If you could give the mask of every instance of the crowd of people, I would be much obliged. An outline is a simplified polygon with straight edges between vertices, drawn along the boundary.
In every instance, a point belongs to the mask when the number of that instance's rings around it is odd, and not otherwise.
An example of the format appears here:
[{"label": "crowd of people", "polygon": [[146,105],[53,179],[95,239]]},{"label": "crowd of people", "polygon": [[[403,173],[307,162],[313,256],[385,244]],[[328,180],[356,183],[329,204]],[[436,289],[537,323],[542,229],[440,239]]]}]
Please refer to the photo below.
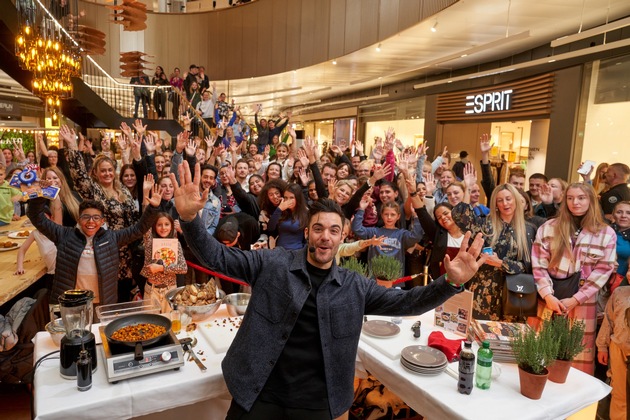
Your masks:
[{"label": "crowd of people", "polygon": [[[465,151],[452,166],[447,147],[431,162],[426,144],[406,148],[390,128],[367,155],[360,141],[332,145],[324,150],[309,136],[299,145],[288,114],[266,120],[256,117],[251,129],[221,93],[213,106],[213,127],[204,138],[184,130],[169,149],[156,133],[148,132],[140,119],[130,127],[123,123],[114,149],[111,138],[104,136],[97,154],[91,142],[64,125],[60,128],[58,148],[48,146],[39,137],[41,178],[60,188],[60,196],[49,205],[49,218],[39,213],[44,206],[39,202],[28,206],[33,223],[65,253],[54,268],[53,298],[65,287],[81,285],[95,287],[95,275],[100,279],[100,305],[150,296],[160,299],[165,310],[164,293],[180,284],[207,282],[207,273],[187,268],[186,261],[201,264],[197,243],[186,242],[176,198],[177,186],[191,180],[180,179],[180,169],[199,166],[198,189],[207,193],[197,212],[202,229],[225,246],[248,250],[280,249],[297,251],[309,246],[309,211],[324,198],[337,205],[344,217],[342,242],[354,244],[353,251],[335,256],[338,262],[350,253],[369,264],[373,257],[386,254],[402,262],[400,276],[417,274],[425,264],[434,280],[448,272],[445,262],[454,259],[472,237],[483,237],[483,246],[493,249],[466,287],[472,292],[474,318],[535,323],[535,321],[504,314],[501,297],[507,274],[533,273],[540,298],[540,318],[545,309],[586,323],[585,350],[574,360],[574,366],[592,375],[596,358],[608,364],[609,346],[612,367],[627,350],[627,342],[617,340],[619,328],[629,334],[619,305],[628,308],[628,300],[610,299],[617,307],[604,311],[613,278],[622,286],[628,285],[630,249],[630,168],[624,163],[603,164],[574,184],[536,172],[526,179],[524,170],[513,167],[506,183],[498,184],[490,165],[491,138],[486,134],[480,138],[481,180]],[[155,259],[151,246],[154,237],[179,239],[179,258],[170,265]],[[89,232],[105,224],[116,237],[107,251],[107,266],[95,251]],[[580,289],[572,296],[560,300],[554,295],[553,280],[569,277],[580,272]],[[36,159],[17,147],[4,150],[5,163],[0,173],[9,176],[8,170]],[[197,73],[205,81],[203,70],[190,68],[195,80],[179,80],[185,88],[200,89],[200,105],[215,87],[197,80]],[[12,193],[1,196],[0,222],[10,221],[21,195]],[[59,240],[77,229],[82,231],[81,240],[60,246]],[[223,281],[221,287],[228,293],[236,291],[232,283]],[[605,311],[604,326],[596,345],[597,328]],[[488,199],[485,206],[479,198],[482,189]],[[249,138],[252,130],[257,132],[256,141]],[[51,253],[51,246],[42,246],[43,252]],[[4,182],[0,192],[10,191]],[[91,266],[83,259],[91,254]]]}]

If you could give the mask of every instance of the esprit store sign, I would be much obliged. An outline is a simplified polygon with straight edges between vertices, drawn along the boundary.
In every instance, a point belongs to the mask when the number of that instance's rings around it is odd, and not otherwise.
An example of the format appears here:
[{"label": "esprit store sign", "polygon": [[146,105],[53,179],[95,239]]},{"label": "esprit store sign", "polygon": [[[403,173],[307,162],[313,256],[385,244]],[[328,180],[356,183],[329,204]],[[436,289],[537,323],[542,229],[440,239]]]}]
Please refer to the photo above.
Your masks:
[{"label": "esprit store sign", "polygon": [[466,96],[466,114],[480,114],[489,112],[510,110],[513,90],[511,89],[499,91],[482,93],[474,95],[470,95]]}]

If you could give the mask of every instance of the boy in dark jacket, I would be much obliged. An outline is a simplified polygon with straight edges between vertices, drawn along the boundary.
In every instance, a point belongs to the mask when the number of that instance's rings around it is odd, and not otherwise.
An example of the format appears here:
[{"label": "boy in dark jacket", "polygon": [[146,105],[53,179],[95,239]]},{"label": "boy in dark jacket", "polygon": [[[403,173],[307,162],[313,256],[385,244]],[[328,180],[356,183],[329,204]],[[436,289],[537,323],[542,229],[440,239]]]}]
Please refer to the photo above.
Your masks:
[{"label": "boy in dark jacket", "polygon": [[143,237],[144,233],[151,227],[160,209],[161,196],[161,191],[153,193],[150,199],[144,197],[149,204],[136,224],[127,228],[118,230],[108,230],[101,227],[105,223],[103,205],[100,201],[84,200],[79,207],[80,214],[77,228],[65,227],[57,224],[46,218],[43,211],[48,201],[42,197],[29,200],[27,214],[34,226],[57,246],[57,259],[51,294],[51,302],[55,302],[64,291],[74,289],[92,290],[95,295],[94,303],[105,304],[117,303],[117,285],[119,262],[119,248]]}]

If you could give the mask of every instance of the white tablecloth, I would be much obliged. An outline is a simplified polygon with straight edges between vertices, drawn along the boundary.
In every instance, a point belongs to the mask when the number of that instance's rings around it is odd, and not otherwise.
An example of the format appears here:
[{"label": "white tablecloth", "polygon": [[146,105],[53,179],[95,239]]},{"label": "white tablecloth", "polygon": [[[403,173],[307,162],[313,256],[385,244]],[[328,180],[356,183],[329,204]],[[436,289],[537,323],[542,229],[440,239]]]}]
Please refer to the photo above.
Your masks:
[{"label": "white tablecloth", "polygon": [[[75,380],[65,380],[59,375],[59,358],[44,361],[37,370],[34,381],[34,403],[36,419],[46,420],[75,418],[90,419],[124,419],[148,415],[152,418],[196,418],[217,419],[224,418],[231,400],[224,381],[220,365],[225,354],[216,354],[200,332],[195,332],[198,342],[195,350],[204,352],[203,356],[199,356],[208,369],[202,373],[194,362],[188,362],[178,371],[171,370],[122,381],[112,385],[107,381],[101,345],[97,346],[98,367],[93,376],[93,387],[87,392],[78,392]],[[35,347],[35,360],[52,351],[57,349],[47,332],[39,332],[34,339]],[[228,317],[223,305],[216,315],[218,317]],[[99,343],[98,331],[95,325],[93,329]],[[179,337],[187,335],[183,332]]]},{"label": "white tablecloth", "polygon": [[[457,390],[457,380],[446,373],[442,373],[436,376],[423,376],[409,372],[402,367],[399,360],[388,357],[372,345],[363,336],[359,343],[357,368],[360,374],[363,368],[371,373],[412,408],[429,420],[440,419],[478,419],[483,420],[512,418],[525,419],[562,419],[600,400],[610,392],[610,387],[591,376],[572,368],[565,384],[558,384],[547,381],[541,400],[531,400],[521,395],[517,368],[515,364],[501,363],[502,373],[498,379],[493,380],[490,390],[482,390],[475,387],[470,395],[459,394]],[[430,332],[437,329],[433,325],[433,311],[420,317],[405,317],[401,326],[401,333],[394,338],[380,339],[384,342],[391,341],[391,347],[403,347],[416,344],[426,345]],[[419,318],[422,322],[422,336],[418,339],[413,338],[411,326]],[[457,363],[452,363],[449,367],[457,373]],[[449,338],[457,338],[454,334],[444,333]],[[369,317],[369,319],[390,319],[386,317]],[[388,346],[382,343],[379,347]]]}]

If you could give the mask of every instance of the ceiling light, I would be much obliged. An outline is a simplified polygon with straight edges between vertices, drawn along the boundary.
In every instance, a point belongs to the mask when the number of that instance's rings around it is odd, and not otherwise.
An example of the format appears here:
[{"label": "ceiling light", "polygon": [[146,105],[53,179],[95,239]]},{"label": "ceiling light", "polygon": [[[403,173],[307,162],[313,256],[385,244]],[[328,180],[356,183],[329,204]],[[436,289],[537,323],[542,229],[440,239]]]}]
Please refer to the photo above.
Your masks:
[{"label": "ceiling light", "polygon": [[438,22],[436,21],[433,26],[432,26],[430,30],[434,33],[438,31],[437,30]]},{"label": "ceiling light", "polygon": [[337,63],[336,59],[335,61],[334,59],[332,62],[333,65],[336,65]]},{"label": "ceiling light", "polygon": [[381,44],[380,42],[376,48],[376,51],[379,52],[381,51]]}]

